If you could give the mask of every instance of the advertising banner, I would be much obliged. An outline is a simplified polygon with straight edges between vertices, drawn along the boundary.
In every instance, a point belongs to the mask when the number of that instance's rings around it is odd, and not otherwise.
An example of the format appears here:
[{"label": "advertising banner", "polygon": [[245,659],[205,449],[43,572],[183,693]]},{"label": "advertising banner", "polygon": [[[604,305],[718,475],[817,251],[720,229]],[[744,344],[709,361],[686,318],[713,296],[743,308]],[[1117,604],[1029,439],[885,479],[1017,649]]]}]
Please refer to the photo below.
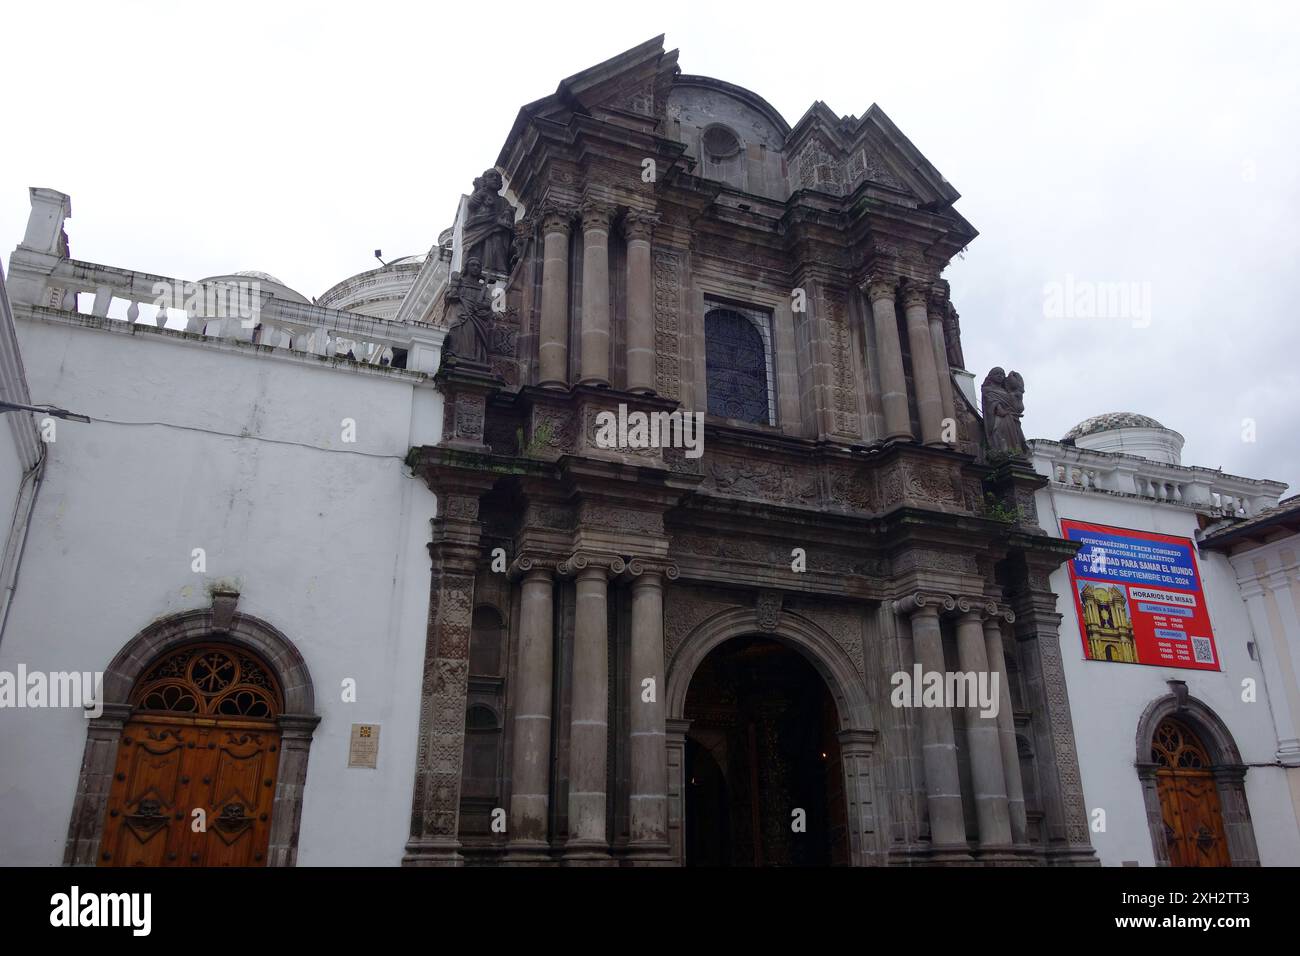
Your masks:
[{"label": "advertising banner", "polygon": [[1062,536],[1083,545],[1070,565],[1070,582],[1087,659],[1210,670],[1221,670],[1201,585],[1195,550],[1191,539],[1062,519]]}]

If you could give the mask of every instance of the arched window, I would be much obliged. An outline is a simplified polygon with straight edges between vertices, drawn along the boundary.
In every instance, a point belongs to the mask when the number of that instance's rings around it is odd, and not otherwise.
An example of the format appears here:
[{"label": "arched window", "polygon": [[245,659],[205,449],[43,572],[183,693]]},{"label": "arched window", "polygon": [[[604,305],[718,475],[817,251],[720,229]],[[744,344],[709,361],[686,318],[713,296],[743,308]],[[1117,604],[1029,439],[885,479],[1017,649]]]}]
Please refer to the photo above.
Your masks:
[{"label": "arched window", "polygon": [[770,323],[767,314],[732,306],[710,308],[705,317],[708,414],[715,416],[766,425],[774,424],[774,399],[770,354]]}]

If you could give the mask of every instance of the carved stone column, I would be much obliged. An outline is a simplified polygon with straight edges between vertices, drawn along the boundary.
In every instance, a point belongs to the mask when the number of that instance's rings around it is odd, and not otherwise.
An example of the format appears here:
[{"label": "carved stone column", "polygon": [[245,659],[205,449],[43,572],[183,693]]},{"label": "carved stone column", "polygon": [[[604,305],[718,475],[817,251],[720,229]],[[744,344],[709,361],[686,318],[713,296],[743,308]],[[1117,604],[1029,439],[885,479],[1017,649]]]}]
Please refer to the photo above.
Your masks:
[{"label": "carved stone column", "polygon": [[548,831],[551,758],[553,651],[553,572],[522,555],[511,568],[512,576],[522,577],[520,607],[519,644],[516,666],[509,832],[506,862],[548,862]]},{"label": "carved stone column", "polygon": [[997,718],[999,744],[1006,787],[1012,842],[1019,847],[1028,843],[1026,810],[1014,721],[1000,620],[1014,621],[1014,613],[1004,609],[1000,614],[986,616],[983,623],[986,653],[990,674],[997,674],[999,689],[999,708]]},{"label": "carved stone column", "polygon": [[651,263],[651,236],[658,217],[652,214],[634,211],[628,213],[623,222],[627,246],[627,391],[652,394],[655,390],[655,354],[654,293]]},{"label": "carved stone column", "polygon": [[938,282],[932,287],[928,305],[929,326],[933,347],[941,401],[943,418],[953,422],[954,438],[956,417],[954,387],[948,359],[943,323],[946,315],[948,290],[946,282]]},{"label": "carved stone column", "polygon": [[[921,707],[922,750],[930,825],[933,862],[969,862],[971,858],[966,837],[959,773],[952,720],[948,707]],[[946,611],[956,606],[952,597],[917,594],[895,603],[896,612],[909,617],[916,661],[921,665],[923,674],[942,674],[946,673],[939,616],[940,602]]]},{"label": "carved stone column", "polygon": [[663,583],[666,575],[670,580],[677,577],[676,566],[657,567],[633,558],[626,569],[632,577],[631,637],[629,686],[630,768],[630,836],[627,853],[639,862],[671,862],[668,835],[668,778],[665,718]]},{"label": "carved stone column", "polygon": [[613,211],[609,206],[588,201],[581,208],[584,244],[583,261],[581,334],[581,368],[580,385],[609,386],[609,348],[610,330],[608,237]]},{"label": "carved stone column", "polygon": [[[990,854],[1006,854],[1012,843],[1006,786],[996,714],[987,715],[978,701],[968,701],[965,710],[965,729],[982,856],[987,859]],[[990,666],[987,657],[983,621],[985,614],[996,611],[996,606],[974,605],[964,597],[956,602],[960,613],[957,625],[958,666],[962,672],[989,680]],[[1000,689],[999,696],[993,703],[1001,710]]]},{"label": "carved stone column", "polygon": [[468,656],[476,571],[480,544],[479,497],[491,485],[491,477],[461,474],[435,480],[439,512],[433,523],[433,539],[429,547],[433,560],[429,617],[423,671],[416,774],[410,834],[403,865],[460,865],[458,826],[468,673]]},{"label": "carved stone column", "polygon": [[904,291],[904,303],[918,413],[923,441],[926,445],[941,444],[943,410],[936,366],[933,339],[930,331],[928,315],[929,286],[909,282]]},{"label": "carved stone column", "polygon": [[[1048,862],[1061,865],[1098,865],[1095,852],[1091,846],[1068,694],[1061,657],[1060,624],[1056,595],[1051,589],[1048,573],[1063,561],[1057,554],[1027,554],[1030,563],[1019,571],[1023,578],[1014,585],[1015,632],[1028,701],[1033,712],[1034,748],[1040,788],[1039,796],[1046,821]],[[1040,541],[1038,547],[1049,547],[1053,542]],[[1064,554],[1067,560],[1072,548]]]},{"label": "carved stone column", "polygon": [[565,862],[598,863],[611,862],[607,832],[607,761],[609,689],[608,652],[608,584],[610,573],[620,574],[625,568],[621,558],[590,558],[578,552],[561,565],[560,572],[576,577],[569,767],[568,839],[564,853]]},{"label": "carved stone column", "polygon": [[551,206],[544,211],[542,220],[544,237],[543,252],[544,256],[539,329],[539,386],[564,389],[568,383],[569,256],[571,210]]},{"label": "carved stone column", "polygon": [[912,438],[906,381],[895,309],[895,281],[887,279],[874,279],[867,284],[866,290],[872,310],[874,333],[882,390],[881,400],[885,421],[885,439]]}]

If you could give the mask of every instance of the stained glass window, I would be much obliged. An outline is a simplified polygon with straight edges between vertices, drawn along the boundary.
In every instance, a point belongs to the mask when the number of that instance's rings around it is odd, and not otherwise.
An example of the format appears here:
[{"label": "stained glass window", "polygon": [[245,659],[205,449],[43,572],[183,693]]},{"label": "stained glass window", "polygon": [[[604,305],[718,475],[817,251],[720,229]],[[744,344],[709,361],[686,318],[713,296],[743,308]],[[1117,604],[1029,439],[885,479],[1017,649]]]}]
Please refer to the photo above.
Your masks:
[{"label": "stained glass window", "polygon": [[710,415],[760,424],[772,424],[773,402],[768,342],[769,336],[767,317],[761,314],[749,315],[733,307],[714,307],[705,315],[708,411]]}]

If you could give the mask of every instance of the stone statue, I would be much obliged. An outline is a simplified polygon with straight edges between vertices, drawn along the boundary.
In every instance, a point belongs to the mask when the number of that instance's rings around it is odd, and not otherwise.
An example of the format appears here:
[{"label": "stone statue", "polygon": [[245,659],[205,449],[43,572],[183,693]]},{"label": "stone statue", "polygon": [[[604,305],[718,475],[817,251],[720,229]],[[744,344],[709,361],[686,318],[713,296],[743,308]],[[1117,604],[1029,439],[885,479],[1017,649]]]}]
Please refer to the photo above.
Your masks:
[{"label": "stone statue", "polygon": [[1024,412],[1023,394],[1024,390],[1023,379],[1018,372],[1005,373],[1001,367],[994,367],[983,382],[981,388],[984,433],[988,449],[992,453],[1019,457],[1027,454],[1027,446],[1020,422]]},{"label": "stone statue", "polygon": [[508,275],[513,264],[514,236],[514,210],[509,201],[499,194],[504,185],[500,172],[490,169],[474,180],[474,189],[467,202],[465,219],[462,229],[462,248],[466,263],[471,256],[478,259],[484,271],[494,274]]},{"label": "stone statue", "polygon": [[466,261],[464,272],[456,272],[451,275],[445,297],[446,303],[459,305],[459,320],[452,326],[444,343],[444,356],[456,358],[456,364],[467,364],[488,367],[492,324],[492,287],[484,275],[481,261],[475,256]]},{"label": "stone statue", "polygon": [[950,301],[946,307],[943,323],[943,328],[947,357],[949,366],[961,369],[965,368],[960,336],[959,315]]}]

